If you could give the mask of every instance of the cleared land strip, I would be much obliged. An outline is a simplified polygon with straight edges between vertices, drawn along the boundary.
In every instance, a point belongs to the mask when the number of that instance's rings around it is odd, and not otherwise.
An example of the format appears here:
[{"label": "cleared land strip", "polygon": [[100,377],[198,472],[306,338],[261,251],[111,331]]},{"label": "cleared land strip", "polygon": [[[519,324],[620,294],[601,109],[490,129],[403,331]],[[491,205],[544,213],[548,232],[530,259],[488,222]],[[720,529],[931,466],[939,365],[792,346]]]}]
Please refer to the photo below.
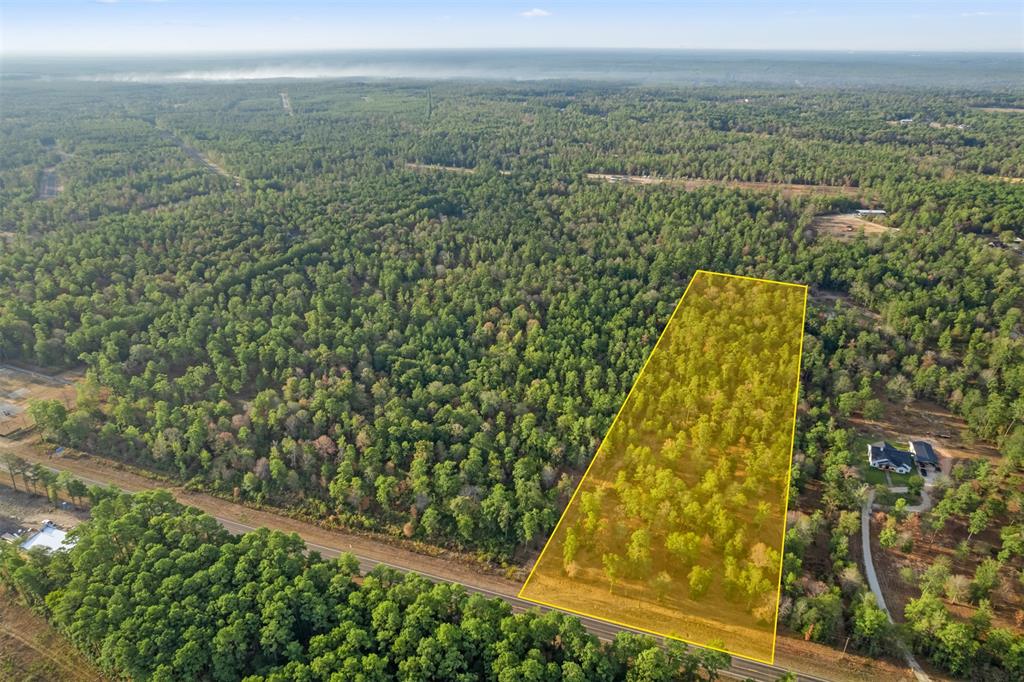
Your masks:
[{"label": "cleared land strip", "polygon": [[869,198],[874,195],[870,189],[858,187],[765,182],[730,180],[717,180],[701,178],[673,178],[657,176],[599,173],[585,173],[588,179],[620,184],[651,185],[666,185],[681,188],[688,191],[710,186],[717,186],[764,191],[778,192],[786,197],[812,195],[840,195],[852,198]]},{"label": "cleared land strip", "polygon": [[204,154],[184,141],[174,133],[165,129],[157,128],[160,134],[166,139],[174,143],[192,159],[209,170],[223,177],[234,180],[236,186],[240,186],[242,179],[241,177],[230,173],[221,166],[213,162]]},{"label": "cleared land strip", "polygon": [[39,186],[38,195],[38,199],[43,200],[55,198],[63,188],[60,182],[57,172],[56,166],[50,166],[42,170]]},{"label": "cleared land strip", "polygon": [[[68,471],[89,485],[113,485],[129,492],[160,488],[168,489],[179,502],[198,508],[211,515],[231,533],[243,533],[263,527],[299,535],[309,548],[330,559],[346,552],[356,557],[363,573],[380,564],[405,572],[415,572],[435,582],[449,582],[463,585],[467,591],[505,600],[516,613],[532,608],[547,609],[516,597],[519,585],[495,576],[490,576],[450,560],[424,555],[367,537],[323,529],[315,525],[266,511],[253,509],[205,494],[158,482],[125,470],[116,469],[113,463],[91,457],[69,458],[52,458],[41,452],[31,443],[0,438],[0,452],[12,451],[30,462],[41,464],[55,471]],[[785,674],[786,668],[763,664],[734,657],[732,667],[722,675],[734,679],[750,679],[760,682],[772,682]],[[611,641],[620,630],[643,633],[590,618],[579,618],[585,627],[602,641]],[[825,682],[827,678],[800,673],[798,679],[808,682]]]},{"label": "cleared land strip", "polygon": [[405,165],[406,169],[421,171],[439,171],[463,174],[472,174],[476,172],[476,168],[443,165],[437,164],[430,164],[406,162]]},{"label": "cleared land strip", "polygon": [[[416,171],[434,171],[447,172],[461,174],[475,174],[479,169],[474,167],[451,166],[447,165],[405,162],[405,168]],[[498,170],[499,175],[510,175],[512,171],[504,170]]]}]

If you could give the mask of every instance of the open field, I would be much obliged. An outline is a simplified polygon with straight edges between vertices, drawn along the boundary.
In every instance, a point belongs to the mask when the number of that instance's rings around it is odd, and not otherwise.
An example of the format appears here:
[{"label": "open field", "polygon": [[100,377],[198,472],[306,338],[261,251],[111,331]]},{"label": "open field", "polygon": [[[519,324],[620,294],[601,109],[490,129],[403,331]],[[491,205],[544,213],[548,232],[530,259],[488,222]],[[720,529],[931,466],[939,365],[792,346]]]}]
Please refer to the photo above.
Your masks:
[{"label": "open field", "polygon": [[892,228],[861,218],[855,214],[833,214],[817,216],[812,220],[812,229],[818,236],[826,236],[843,241],[850,241],[863,234],[869,237],[879,236],[891,232],[898,231],[898,228]]},{"label": "open field", "polygon": [[593,180],[601,180],[611,183],[645,185],[667,185],[681,188],[689,191],[711,186],[719,186],[751,190],[779,192],[782,196],[789,197],[813,195],[827,196],[838,195],[854,198],[860,198],[872,195],[871,190],[865,188],[845,186],[815,185],[731,180],[716,180],[700,178],[673,178],[653,176],[600,173],[587,173],[586,178]]},{"label": "open field", "polygon": [[81,371],[68,371],[52,376],[39,372],[10,365],[0,365],[0,435],[8,435],[20,429],[31,427],[31,419],[27,413],[28,406],[32,400],[57,399],[69,405],[73,404],[75,397],[73,383],[81,377]]}]

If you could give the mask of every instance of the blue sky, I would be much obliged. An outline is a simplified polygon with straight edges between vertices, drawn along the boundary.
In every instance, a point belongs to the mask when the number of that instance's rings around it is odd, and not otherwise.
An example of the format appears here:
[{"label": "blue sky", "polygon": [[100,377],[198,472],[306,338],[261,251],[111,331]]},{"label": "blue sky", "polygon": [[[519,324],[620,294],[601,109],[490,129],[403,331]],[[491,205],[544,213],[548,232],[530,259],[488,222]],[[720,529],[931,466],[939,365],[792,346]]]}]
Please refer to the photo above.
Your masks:
[{"label": "blue sky", "polygon": [[420,2],[295,0],[291,2],[201,0],[0,0],[0,51],[11,54],[257,52],[391,48],[573,47],[814,50],[1024,51],[1024,3],[1019,0],[962,1],[958,0],[679,0],[560,1],[532,0],[517,2],[498,0]]}]

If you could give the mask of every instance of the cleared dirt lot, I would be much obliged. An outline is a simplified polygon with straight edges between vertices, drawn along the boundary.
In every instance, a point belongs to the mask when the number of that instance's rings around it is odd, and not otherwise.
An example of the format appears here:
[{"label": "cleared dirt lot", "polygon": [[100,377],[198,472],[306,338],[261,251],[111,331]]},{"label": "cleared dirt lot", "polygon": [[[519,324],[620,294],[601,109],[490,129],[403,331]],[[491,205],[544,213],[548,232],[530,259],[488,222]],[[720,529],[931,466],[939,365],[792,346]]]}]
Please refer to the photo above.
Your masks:
[{"label": "cleared dirt lot", "polygon": [[850,417],[849,422],[862,432],[874,438],[893,441],[924,440],[931,442],[941,456],[957,459],[968,459],[983,458],[994,459],[1002,457],[993,445],[970,438],[964,420],[938,405],[927,400],[916,400],[907,405],[885,401],[882,417],[876,420],[869,420],[862,417]]},{"label": "cleared dirt lot", "polygon": [[88,518],[88,511],[71,508],[66,509],[55,507],[41,495],[35,495],[24,491],[22,478],[17,478],[18,488],[16,492],[11,486],[11,480],[4,470],[0,476],[0,530],[7,531],[11,525],[25,526],[37,528],[41,525],[43,520],[50,520],[62,529],[70,529]]},{"label": "cleared dirt lot", "polygon": [[43,169],[40,179],[38,191],[38,199],[43,200],[55,198],[63,189],[62,185],[55,166]]},{"label": "cleared dirt lot", "polygon": [[898,228],[891,228],[872,221],[863,219],[855,214],[835,214],[817,216],[813,219],[811,227],[815,234],[819,236],[826,236],[843,241],[851,241],[863,234],[869,237],[878,236],[891,232],[898,231]]},{"label": "cleared dirt lot", "polygon": [[0,435],[7,435],[32,425],[31,419],[27,413],[28,406],[32,400],[57,399],[68,405],[73,405],[75,397],[74,382],[81,378],[82,373],[76,369],[51,376],[31,369],[16,367],[9,365],[0,365]]}]

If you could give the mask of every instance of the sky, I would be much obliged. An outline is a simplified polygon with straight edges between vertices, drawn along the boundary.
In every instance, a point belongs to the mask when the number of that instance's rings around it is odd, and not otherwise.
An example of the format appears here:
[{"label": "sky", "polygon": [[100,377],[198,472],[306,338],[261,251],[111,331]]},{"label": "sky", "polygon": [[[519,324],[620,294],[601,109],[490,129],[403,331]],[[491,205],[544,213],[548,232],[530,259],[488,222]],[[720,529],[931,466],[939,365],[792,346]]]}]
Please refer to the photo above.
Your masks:
[{"label": "sky", "polygon": [[0,53],[10,55],[87,54],[247,53],[406,48],[629,48],[884,51],[1024,51],[1024,3],[1020,0],[657,0],[524,1],[492,0],[427,2],[294,0],[287,2],[240,0],[0,0]]}]

